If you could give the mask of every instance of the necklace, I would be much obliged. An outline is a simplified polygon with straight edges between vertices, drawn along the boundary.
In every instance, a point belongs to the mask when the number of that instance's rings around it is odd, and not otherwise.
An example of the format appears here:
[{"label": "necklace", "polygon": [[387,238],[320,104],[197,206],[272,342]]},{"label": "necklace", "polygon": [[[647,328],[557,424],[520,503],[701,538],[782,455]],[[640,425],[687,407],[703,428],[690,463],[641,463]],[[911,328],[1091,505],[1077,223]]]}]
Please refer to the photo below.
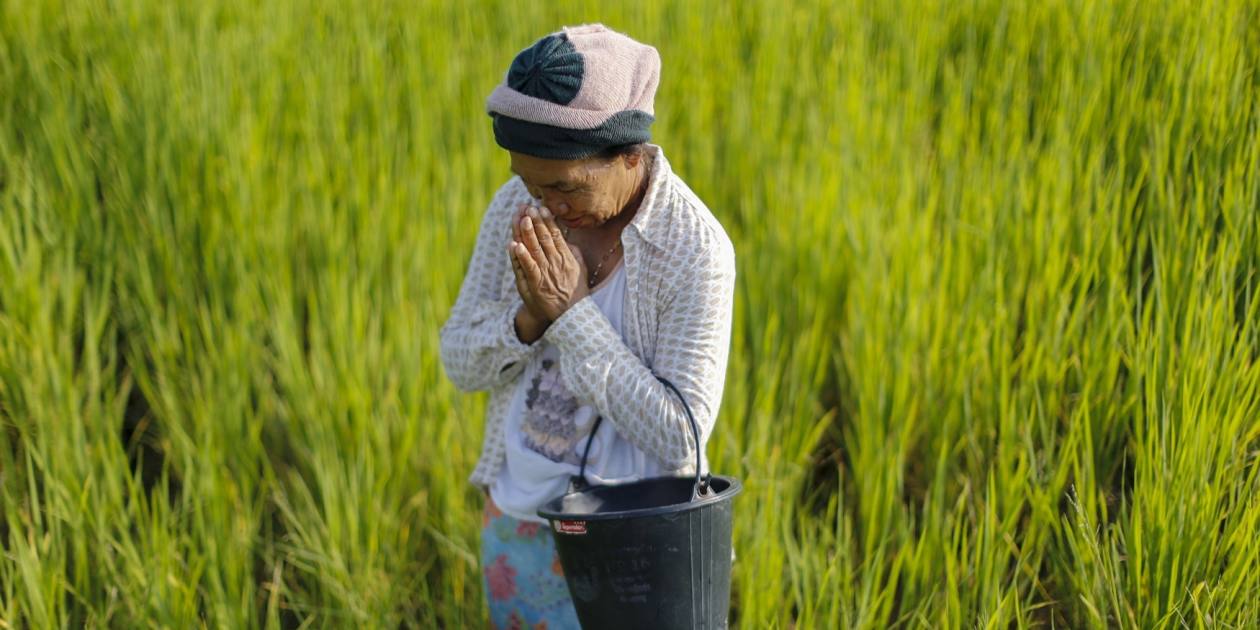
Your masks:
[{"label": "necklace", "polygon": [[603,265],[611,254],[620,246],[620,237],[614,245],[602,258],[599,264],[598,264],[588,280],[588,289],[594,287],[597,282],[598,275]]},{"label": "necklace", "polygon": [[[605,253],[591,274],[588,279],[588,289],[592,288],[598,283],[598,276],[603,266],[608,259],[616,250],[621,244],[619,236],[617,240],[607,253]],[[564,235],[567,240],[568,234],[568,230],[564,229]]]}]

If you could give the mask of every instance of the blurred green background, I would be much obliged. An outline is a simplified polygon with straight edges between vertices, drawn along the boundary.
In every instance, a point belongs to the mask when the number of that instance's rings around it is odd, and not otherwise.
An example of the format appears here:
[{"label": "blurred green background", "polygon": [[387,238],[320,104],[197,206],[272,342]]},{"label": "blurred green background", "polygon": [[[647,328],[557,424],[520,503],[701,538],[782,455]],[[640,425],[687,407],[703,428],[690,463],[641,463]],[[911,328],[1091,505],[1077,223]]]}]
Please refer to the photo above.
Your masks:
[{"label": "blurred green background", "polygon": [[481,627],[486,619],[477,560],[481,497],[466,481],[480,445],[485,394],[462,395],[443,377],[437,334],[455,298],[489,196],[509,177],[507,154],[495,145],[483,102],[517,52],[560,26],[598,21],[658,48],[664,63],[652,140],[725,226],[736,246],[739,282],[726,394],[708,452],[713,470],[745,480],[736,508],[732,624],[742,628],[921,627],[1260,627],[1260,2],[1232,0],[1162,1],[542,2],[0,0],[0,627]]}]

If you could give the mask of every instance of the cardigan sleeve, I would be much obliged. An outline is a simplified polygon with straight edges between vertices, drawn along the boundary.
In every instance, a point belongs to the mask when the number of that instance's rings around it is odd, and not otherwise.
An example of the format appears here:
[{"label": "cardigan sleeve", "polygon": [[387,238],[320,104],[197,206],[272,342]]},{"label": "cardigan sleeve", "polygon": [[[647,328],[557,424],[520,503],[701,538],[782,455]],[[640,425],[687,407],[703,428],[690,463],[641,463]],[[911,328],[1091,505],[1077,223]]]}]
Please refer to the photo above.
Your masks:
[{"label": "cardigan sleeve", "polygon": [[482,220],[474,250],[459,292],[448,319],[440,329],[440,357],[448,377],[460,390],[468,392],[492,389],[513,379],[523,370],[528,358],[538,349],[538,343],[526,344],[520,341],[515,332],[515,315],[524,302],[514,289],[507,298],[500,297],[499,284],[510,268],[506,248],[509,239],[511,210],[508,193],[510,182],[499,190]]},{"label": "cardigan sleeve", "polygon": [[696,447],[687,418],[678,397],[657,379],[658,375],[672,382],[685,397],[699,426],[702,448],[713,428],[724,386],[732,324],[735,275],[734,251],[728,240],[721,239],[694,260],[693,266],[677,276],[682,279],[663,307],[653,367],[649,368],[631,351],[591,297],[583,298],[558,317],[542,336],[561,350],[560,371],[567,388],[582,402],[592,405],[639,449],[658,458],[667,468],[680,469],[695,462]]}]

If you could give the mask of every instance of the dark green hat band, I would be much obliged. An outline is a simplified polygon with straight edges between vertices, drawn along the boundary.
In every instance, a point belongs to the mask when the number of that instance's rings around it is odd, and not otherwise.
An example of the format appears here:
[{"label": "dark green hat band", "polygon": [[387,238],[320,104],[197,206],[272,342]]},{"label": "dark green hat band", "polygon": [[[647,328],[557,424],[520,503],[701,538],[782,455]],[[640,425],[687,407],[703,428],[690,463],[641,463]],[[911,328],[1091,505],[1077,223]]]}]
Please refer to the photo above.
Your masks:
[{"label": "dark green hat band", "polygon": [[597,153],[609,147],[627,144],[647,142],[651,139],[650,126],[654,120],[654,116],[638,110],[625,110],[612,115],[603,124],[591,129],[572,129],[521,120],[494,112],[490,113],[496,142],[505,149],[546,159],[581,159]]}]

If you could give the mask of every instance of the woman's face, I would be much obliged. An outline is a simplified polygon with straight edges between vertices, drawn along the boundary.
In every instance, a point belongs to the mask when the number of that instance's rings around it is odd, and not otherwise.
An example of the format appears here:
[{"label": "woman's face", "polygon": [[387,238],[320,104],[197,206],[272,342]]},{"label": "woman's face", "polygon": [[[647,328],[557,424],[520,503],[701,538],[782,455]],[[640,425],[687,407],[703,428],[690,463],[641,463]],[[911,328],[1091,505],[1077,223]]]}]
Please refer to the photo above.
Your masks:
[{"label": "woman's face", "polygon": [[509,150],[511,157],[511,170],[522,179],[530,194],[555,215],[559,223],[572,229],[587,229],[600,226],[616,215],[633,198],[642,182],[641,159],[639,155],[619,156],[610,160],[596,157],[574,160],[558,160],[539,158]]}]

